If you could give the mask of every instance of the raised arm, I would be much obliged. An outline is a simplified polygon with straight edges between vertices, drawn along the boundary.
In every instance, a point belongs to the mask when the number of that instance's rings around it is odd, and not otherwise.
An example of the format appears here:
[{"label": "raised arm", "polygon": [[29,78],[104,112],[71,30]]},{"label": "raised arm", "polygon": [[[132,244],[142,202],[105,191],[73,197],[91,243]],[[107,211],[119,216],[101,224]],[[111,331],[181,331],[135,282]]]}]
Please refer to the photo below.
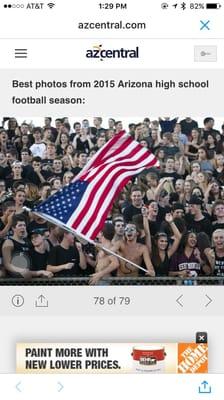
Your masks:
[{"label": "raised arm", "polygon": [[181,234],[174,222],[172,214],[168,213],[167,213],[165,217],[166,222],[169,223],[170,226],[174,235],[174,241],[172,245],[168,251],[167,253],[169,258],[176,252],[179,246],[182,235]]},{"label": "raised arm", "polygon": [[80,261],[80,263],[79,264],[81,269],[84,270],[87,268],[86,256],[85,255],[82,249],[82,247],[81,243],[77,242],[76,241],[76,246],[79,253]]},{"label": "raised arm", "polygon": [[144,262],[145,262],[146,267],[148,271],[148,272],[147,276],[148,275],[152,277],[156,276],[155,275],[155,271],[151,261],[151,259],[149,255],[148,249],[145,245],[141,245],[143,246],[143,251],[142,253]]},{"label": "raised arm", "polygon": [[146,245],[148,249],[150,256],[152,252],[152,247],[151,234],[148,219],[148,215],[147,208],[143,206],[141,212],[142,210],[143,221],[143,225],[145,233],[145,239]]}]

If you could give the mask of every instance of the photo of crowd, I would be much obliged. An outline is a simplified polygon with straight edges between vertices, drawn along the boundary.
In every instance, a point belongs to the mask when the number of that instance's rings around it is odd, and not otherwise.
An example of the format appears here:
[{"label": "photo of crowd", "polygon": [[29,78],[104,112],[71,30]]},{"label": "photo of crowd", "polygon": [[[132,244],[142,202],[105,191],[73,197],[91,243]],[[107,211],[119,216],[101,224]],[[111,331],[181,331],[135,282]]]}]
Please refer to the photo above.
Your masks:
[{"label": "photo of crowd", "polygon": [[[39,118],[37,122],[14,117],[2,117],[0,125],[0,284],[29,283],[42,282],[46,284],[72,284],[95,285],[130,284],[199,284],[204,281],[213,284],[224,284],[224,121],[204,116],[203,118],[191,117],[180,118],[176,117],[139,118],[138,122],[129,119],[97,117],[77,120],[65,117],[54,118],[48,117]],[[104,144],[123,129],[135,140],[154,154],[159,162],[160,167],[145,170],[126,185],[116,198],[102,230],[96,238],[96,245],[84,241],[71,233],[33,213],[31,209],[70,183]],[[122,257],[123,261],[114,255],[104,252],[97,244],[101,245]]]}]

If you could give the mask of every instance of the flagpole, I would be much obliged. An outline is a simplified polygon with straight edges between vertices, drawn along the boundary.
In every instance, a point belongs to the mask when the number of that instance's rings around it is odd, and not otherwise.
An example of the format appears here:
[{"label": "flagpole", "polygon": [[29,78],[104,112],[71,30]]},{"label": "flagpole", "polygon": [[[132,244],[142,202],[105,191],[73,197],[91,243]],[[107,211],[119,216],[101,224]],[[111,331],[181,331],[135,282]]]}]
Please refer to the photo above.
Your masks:
[{"label": "flagpole", "polygon": [[77,233],[73,228],[69,227],[56,219],[53,218],[44,213],[32,211],[30,208],[24,206],[23,209],[24,210],[40,217],[47,220],[52,223],[56,225],[58,225],[62,228],[77,236],[99,248],[107,253],[116,257],[130,264],[136,268],[148,273],[148,271],[147,270],[131,261],[109,249],[108,249],[99,243],[94,242],[92,239],[87,238],[83,235],[81,233]]}]

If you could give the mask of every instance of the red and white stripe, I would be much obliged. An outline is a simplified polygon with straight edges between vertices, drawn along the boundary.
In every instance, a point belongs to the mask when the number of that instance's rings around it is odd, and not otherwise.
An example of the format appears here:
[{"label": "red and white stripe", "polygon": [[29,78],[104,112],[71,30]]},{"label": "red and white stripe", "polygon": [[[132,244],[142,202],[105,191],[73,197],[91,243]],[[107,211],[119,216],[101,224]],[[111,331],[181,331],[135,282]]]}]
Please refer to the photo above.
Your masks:
[{"label": "red and white stripe", "polygon": [[141,173],[145,168],[149,168],[153,166],[159,166],[155,156],[124,132],[121,132],[113,138],[100,150],[101,154],[95,155],[93,160],[88,163],[87,168],[83,169],[79,175],[79,179],[90,182],[88,187],[80,203],[66,224],[88,238],[94,239],[102,227],[115,198],[132,176]]}]

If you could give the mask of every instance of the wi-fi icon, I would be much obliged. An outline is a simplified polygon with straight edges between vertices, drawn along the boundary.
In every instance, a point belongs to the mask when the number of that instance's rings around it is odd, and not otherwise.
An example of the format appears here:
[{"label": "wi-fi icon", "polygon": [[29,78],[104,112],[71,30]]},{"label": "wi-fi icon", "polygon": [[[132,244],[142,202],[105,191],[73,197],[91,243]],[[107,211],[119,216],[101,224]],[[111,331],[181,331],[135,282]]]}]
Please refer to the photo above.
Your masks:
[{"label": "wi-fi icon", "polygon": [[48,3],[47,6],[51,9],[56,5],[53,3]]}]

